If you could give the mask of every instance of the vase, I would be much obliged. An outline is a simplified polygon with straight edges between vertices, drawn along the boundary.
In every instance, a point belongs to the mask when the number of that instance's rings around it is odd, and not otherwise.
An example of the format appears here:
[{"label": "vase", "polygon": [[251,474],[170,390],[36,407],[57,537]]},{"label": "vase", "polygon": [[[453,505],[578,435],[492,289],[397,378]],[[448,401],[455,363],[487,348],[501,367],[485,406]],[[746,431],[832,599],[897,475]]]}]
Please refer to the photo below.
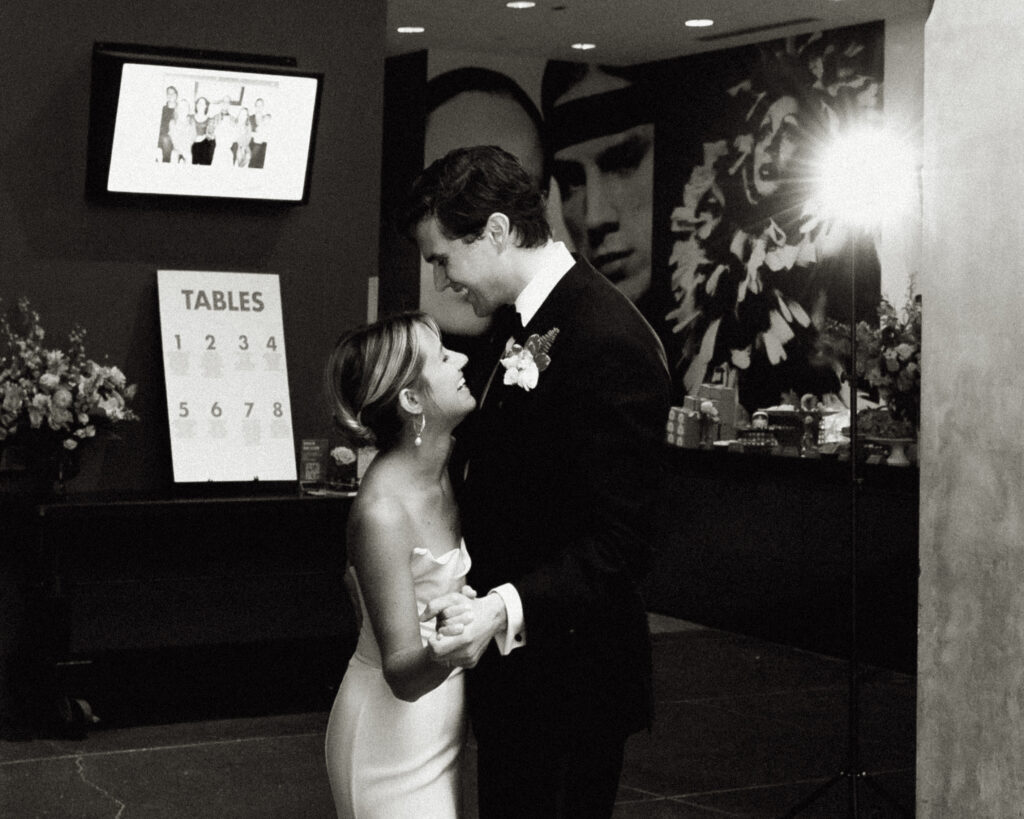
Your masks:
[{"label": "vase", "polygon": [[5,494],[41,502],[63,498],[67,494],[68,484],[79,472],[80,464],[79,449],[69,450],[59,446],[38,446],[11,444],[5,447],[3,452],[2,485]]},{"label": "vase", "polygon": [[886,442],[890,448],[886,461],[887,465],[905,467],[911,464],[906,452],[906,445],[912,442],[913,439],[892,439]]}]

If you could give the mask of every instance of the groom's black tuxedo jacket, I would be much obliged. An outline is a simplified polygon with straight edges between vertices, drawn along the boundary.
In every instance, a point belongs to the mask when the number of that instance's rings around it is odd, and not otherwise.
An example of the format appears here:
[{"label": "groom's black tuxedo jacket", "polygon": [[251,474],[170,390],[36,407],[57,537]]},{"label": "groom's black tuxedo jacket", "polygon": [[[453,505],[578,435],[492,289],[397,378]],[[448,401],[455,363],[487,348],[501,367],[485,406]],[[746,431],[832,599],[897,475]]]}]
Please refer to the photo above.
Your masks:
[{"label": "groom's black tuxedo jacket", "polygon": [[469,581],[482,594],[505,581],[514,584],[523,600],[526,629],[526,645],[501,658],[493,645],[468,678],[471,714],[476,732],[539,720],[549,727],[600,726],[622,735],[644,727],[650,716],[650,644],[640,584],[649,565],[651,508],[662,481],[664,431],[670,402],[670,382],[661,344],[639,312],[610,282],[579,259],[549,295],[525,330],[526,335],[559,329],[549,352],[550,362],[533,390],[503,383],[504,367],[498,366],[481,409],[456,433],[460,458],[469,462],[459,493],[464,533],[473,563]]}]

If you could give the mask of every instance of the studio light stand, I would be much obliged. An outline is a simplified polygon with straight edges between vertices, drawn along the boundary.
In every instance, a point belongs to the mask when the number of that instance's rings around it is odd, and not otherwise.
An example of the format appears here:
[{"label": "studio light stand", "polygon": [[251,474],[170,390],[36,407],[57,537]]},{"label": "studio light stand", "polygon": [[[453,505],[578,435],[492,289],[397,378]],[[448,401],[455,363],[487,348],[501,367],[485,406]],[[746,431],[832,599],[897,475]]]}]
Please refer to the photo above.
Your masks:
[{"label": "studio light stand", "polygon": [[860,818],[860,792],[862,786],[867,786],[887,802],[902,816],[912,819],[912,814],[862,769],[860,755],[860,688],[861,678],[859,656],[858,615],[859,560],[858,543],[858,501],[862,480],[858,468],[858,457],[856,360],[857,350],[856,327],[857,319],[856,256],[856,237],[851,240],[849,254],[850,282],[850,371],[848,375],[850,421],[849,494],[849,643],[847,672],[847,735],[845,764],[838,772],[785,812],[780,819],[791,819],[810,807],[837,785],[846,783],[848,799],[848,816],[854,819]]},{"label": "studio light stand", "polygon": [[[780,819],[796,817],[812,806],[836,786],[846,783],[849,819],[860,819],[862,789],[866,786],[890,805],[899,815],[912,819],[913,814],[862,769],[860,753],[860,694],[861,676],[858,627],[859,601],[858,504],[862,481],[858,466],[857,382],[856,373],[857,345],[857,227],[867,224],[886,208],[899,204],[900,196],[892,196],[892,185],[905,177],[905,158],[892,151],[894,143],[879,132],[860,132],[848,136],[844,142],[828,147],[822,160],[822,175],[828,190],[823,197],[826,211],[840,215],[836,218],[849,226],[850,337],[849,402],[850,419],[849,434],[850,453],[849,458],[849,645],[848,650],[846,759],[839,771],[782,814]],[[886,155],[888,148],[890,163],[881,162],[876,179],[856,163]]]}]

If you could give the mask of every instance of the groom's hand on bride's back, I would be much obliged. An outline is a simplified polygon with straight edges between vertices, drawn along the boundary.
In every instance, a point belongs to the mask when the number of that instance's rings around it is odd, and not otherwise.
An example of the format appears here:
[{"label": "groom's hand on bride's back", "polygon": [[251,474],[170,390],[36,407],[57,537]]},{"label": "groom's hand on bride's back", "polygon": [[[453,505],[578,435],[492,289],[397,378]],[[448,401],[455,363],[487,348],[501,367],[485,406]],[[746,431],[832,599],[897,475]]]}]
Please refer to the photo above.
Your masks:
[{"label": "groom's hand on bride's back", "polygon": [[504,631],[507,626],[505,604],[497,594],[489,594],[482,598],[476,598],[475,592],[467,586],[462,593],[453,592],[431,600],[420,619],[426,621],[436,617],[438,621],[436,637],[428,644],[435,661],[446,665],[472,668],[477,664],[495,635]]}]

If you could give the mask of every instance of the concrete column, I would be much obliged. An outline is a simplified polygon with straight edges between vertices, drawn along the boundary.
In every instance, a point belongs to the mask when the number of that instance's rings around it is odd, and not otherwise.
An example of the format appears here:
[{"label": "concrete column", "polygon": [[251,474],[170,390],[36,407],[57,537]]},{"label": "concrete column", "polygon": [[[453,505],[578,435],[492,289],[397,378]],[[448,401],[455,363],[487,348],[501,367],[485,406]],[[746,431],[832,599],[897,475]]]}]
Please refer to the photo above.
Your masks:
[{"label": "concrete column", "polygon": [[925,28],[923,214],[923,411],[921,435],[921,507],[917,797],[918,817],[972,817],[1002,819],[1024,816],[1024,455],[1024,4],[1019,0],[936,0]]}]

